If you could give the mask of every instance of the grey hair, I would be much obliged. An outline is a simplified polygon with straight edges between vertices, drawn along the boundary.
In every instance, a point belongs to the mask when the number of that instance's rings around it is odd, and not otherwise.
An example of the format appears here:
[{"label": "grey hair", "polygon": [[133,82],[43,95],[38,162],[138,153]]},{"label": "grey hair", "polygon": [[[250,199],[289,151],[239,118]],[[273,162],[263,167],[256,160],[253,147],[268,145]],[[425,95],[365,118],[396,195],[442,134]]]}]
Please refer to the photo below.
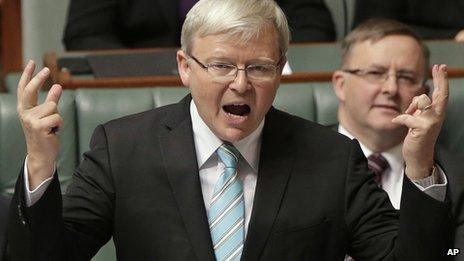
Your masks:
[{"label": "grey hair", "polygon": [[284,13],[274,0],[200,0],[188,13],[182,28],[181,39],[181,48],[185,53],[190,54],[192,48],[192,44],[195,37],[204,37],[209,35],[226,34],[238,38],[237,40],[245,43],[259,36],[262,31],[269,24],[274,26],[278,35],[279,50],[281,57],[284,57],[287,51],[290,39],[290,34],[287,20]]}]

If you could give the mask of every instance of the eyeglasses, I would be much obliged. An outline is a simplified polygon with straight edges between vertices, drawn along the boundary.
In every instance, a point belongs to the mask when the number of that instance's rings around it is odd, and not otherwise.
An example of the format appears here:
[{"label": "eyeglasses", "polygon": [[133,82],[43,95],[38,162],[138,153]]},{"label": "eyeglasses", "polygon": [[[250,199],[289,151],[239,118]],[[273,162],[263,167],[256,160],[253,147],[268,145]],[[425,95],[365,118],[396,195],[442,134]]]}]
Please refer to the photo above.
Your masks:
[{"label": "eyeglasses", "polygon": [[419,88],[426,82],[423,78],[413,73],[403,72],[398,72],[390,74],[387,70],[378,70],[372,69],[374,70],[352,69],[344,69],[343,72],[349,73],[360,77],[364,79],[373,84],[382,84],[387,81],[390,76],[395,76],[397,83],[399,87],[412,88],[410,89]]},{"label": "eyeglasses", "polygon": [[195,62],[208,72],[208,73],[213,79],[215,81],[219,83],[228,83],[234,81],[238,74],[240,70],[244,71],[247,77],[251,81],[260,83],[273,81],[276,77],[280,62],[276,65],[272,64],[255,64],[249,65],[244,68],[240,69],[236,65],[228,63],[222,62],[213,62],[205,65],[192,55],[189,55]]}]

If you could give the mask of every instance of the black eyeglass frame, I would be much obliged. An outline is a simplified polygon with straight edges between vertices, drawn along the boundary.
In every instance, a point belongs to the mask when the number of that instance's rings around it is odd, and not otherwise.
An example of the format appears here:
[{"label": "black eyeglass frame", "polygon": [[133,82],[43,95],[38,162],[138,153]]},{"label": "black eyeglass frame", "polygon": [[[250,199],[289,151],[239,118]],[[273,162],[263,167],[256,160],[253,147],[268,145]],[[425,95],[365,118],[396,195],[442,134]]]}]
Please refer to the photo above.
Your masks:
[{"label": "black eyeglass frame", "polygon": [[[261,66],[272,66],[275,73],[273,77],[270,77],[269,81],[275,78],[277,74],[277,70],[282,66],[282,59],[279,59],[279,63],[278,61],[277,64],[271,64],[249,65],[244,68],[237,68],[239,67],[233,64],[227,64],[235,67],[235,74],[233,78],[231,76],[232,82],[238,75],[238,71],[244,71],[246,76],[247,77],[252,81],[257,81],[261,80],[253,77],[249,77],[248,74],[247,70],[254,67]],[[188,57],[195,61],[201,67],[207,71],[209,71],[209,66],[204,64],[198,60],[195,56],[191,55],[187,55],[187,57]]]},{"label": "black eyeglass frame", "polygon": [[[351,74],[362,78],[366,76],[370,72],[375,70],[361,69],[342,69],[343,72]],[[423,78],[419,80],[416,80],[416,83],[410,85],[412,86],[419,87],[426,86],[427,80],[427,78],[421,77]],[[384,75],[387,77],[383,78],[381,83],[385,83],[391,75],[395,75],[395,76],[397,80],[399,75],[398,73],[392,74],[385,73]]]}]

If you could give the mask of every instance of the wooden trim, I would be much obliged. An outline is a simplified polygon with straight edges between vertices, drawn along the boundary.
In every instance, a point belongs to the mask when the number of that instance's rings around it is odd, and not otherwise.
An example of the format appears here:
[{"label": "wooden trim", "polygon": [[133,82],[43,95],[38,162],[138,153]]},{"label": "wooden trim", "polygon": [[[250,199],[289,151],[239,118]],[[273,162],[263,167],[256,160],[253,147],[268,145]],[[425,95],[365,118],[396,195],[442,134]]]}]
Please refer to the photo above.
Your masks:
[{"label": "wooden trim", "polygon": [[22,34],[21,11],[21,0],[3,0],[1,3],[1,51],[0,56],[2,67],[2,74],[4,77],[7,73],[14,72],[20,72],[23,66],[22,61],[23,61],[22,52]]}]

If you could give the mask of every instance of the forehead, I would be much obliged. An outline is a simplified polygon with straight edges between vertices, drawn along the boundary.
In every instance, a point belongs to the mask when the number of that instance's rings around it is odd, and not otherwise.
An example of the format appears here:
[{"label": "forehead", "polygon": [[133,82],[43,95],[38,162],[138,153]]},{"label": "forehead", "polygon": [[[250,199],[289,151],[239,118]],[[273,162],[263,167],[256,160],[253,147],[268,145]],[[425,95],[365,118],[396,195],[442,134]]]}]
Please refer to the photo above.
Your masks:
[{"label": "forehead", "polygon": [[374,42],[370,40],[357,43],[352,48],[348,62],[349,66],[372,66],[376,65],[383,66],[387,68],[394,66],[398,69],[405,69],[417,71],[422,70],[425,65],[425,58],[418,42],[413,38],[409,36],[399,35],[391,35]]},{"label": "forehead", "polygon": [[253,36],[248,39],[239,33],[225,33],[209,35],[202,37],[197,36],[193,38],[191,52],[195,55],[201,55],[217,57],[234,58],[247,58],[251,59],[268,58],[277,61],[280,57],[280,51],[278,43],[278,36],[275,28],[266,26],[266,27],[259,31],[258,35]]}]

